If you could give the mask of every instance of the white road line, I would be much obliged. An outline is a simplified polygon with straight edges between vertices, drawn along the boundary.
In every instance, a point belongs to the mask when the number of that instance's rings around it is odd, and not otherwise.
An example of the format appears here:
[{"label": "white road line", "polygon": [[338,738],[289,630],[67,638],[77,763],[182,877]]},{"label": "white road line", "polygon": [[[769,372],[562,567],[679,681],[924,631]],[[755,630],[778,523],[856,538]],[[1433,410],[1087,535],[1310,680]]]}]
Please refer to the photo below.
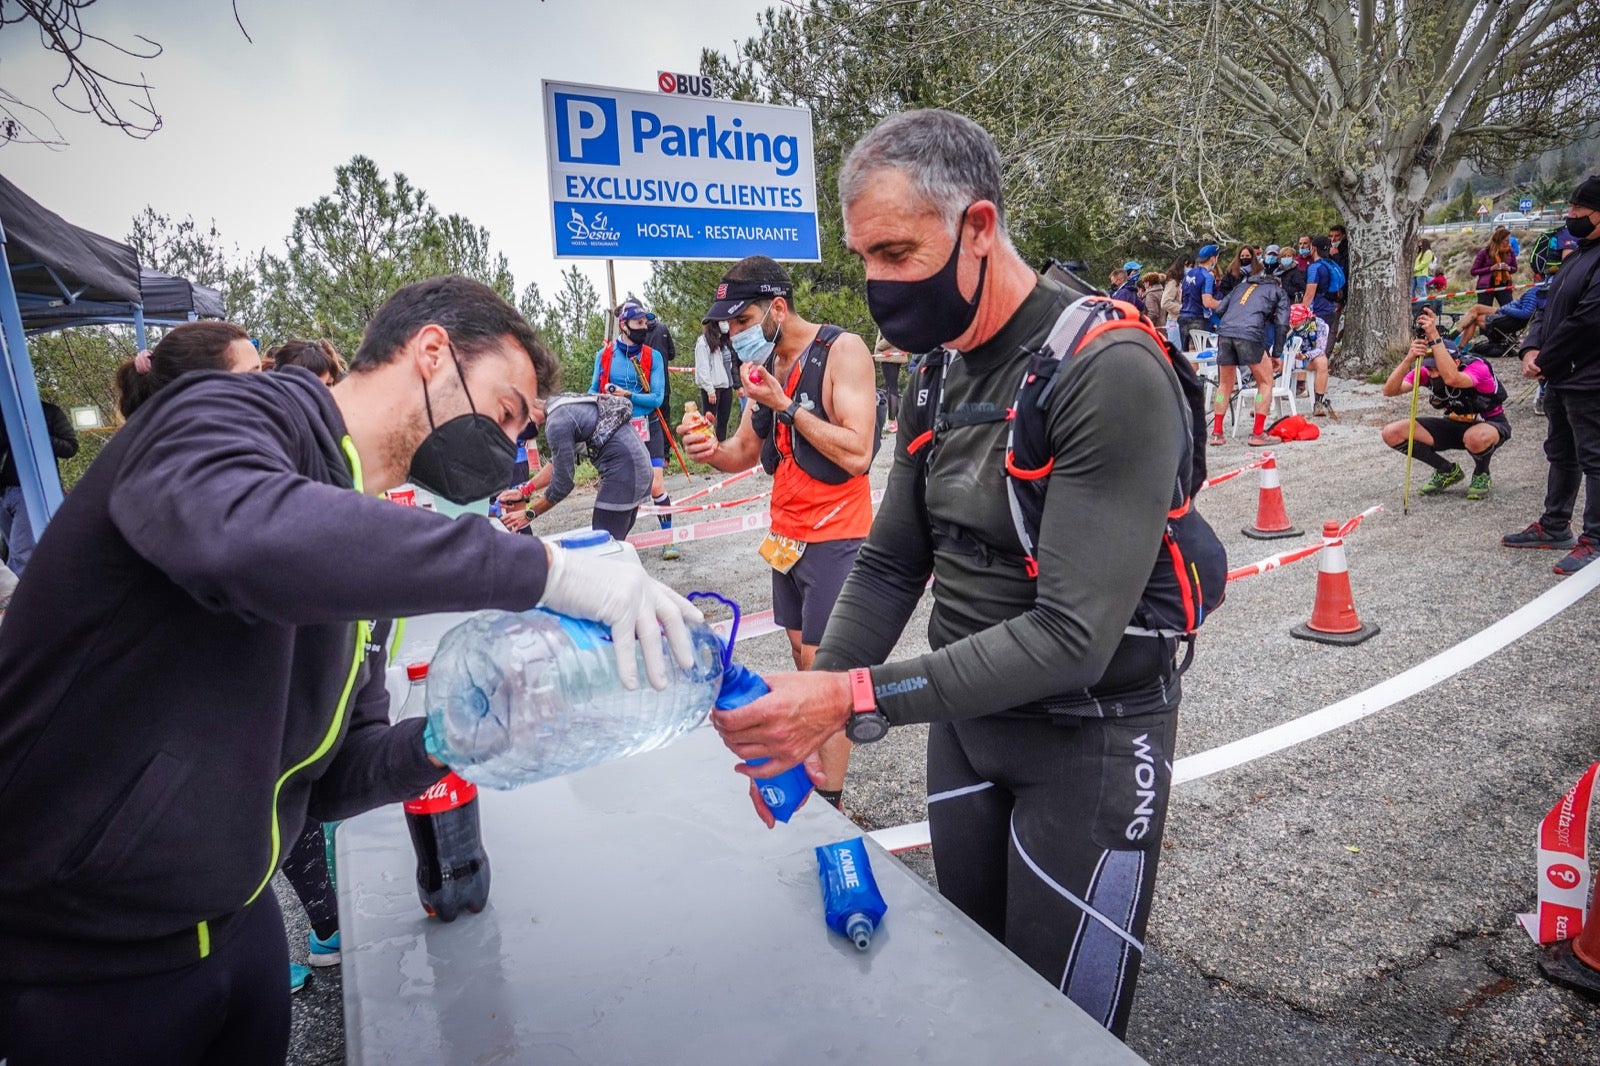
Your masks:
[{"label": "white road line", "polygon": [[1600,587],[1600,564],[1584,569],[1515,611],[1458,644],[1371,688],[1311,713],[1253,735],[1176,761],[1173,772],[1174,785],[1210,776],[1298,744],[1354,722],[1419,693],[1467,669],[1537,628]]},{"label": "white road line", "polygon": [[[1568,578],[1510,614],[1463,641],[1405,671],[1352,696],[1288,722],[1216,748],[1177,760],[1172,769],[1174,786],[1210,776],[1308,741],[1390,707],[1462,672],[1538,628],[1600,587],[1600,564],[1595,564]],[[904,851],[929,844],[928,822],[886,828],[867,834],[888,851]]]}]

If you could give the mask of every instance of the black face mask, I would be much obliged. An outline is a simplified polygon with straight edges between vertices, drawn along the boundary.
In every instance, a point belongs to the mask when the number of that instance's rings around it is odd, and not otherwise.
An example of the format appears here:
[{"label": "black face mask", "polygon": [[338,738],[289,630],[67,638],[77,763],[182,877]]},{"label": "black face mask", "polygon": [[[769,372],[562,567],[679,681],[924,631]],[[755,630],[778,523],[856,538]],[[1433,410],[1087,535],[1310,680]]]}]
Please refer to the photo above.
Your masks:
[{"label": "black face mask", "polygon": [[[946,263],[933,275],[914,281],[867,281],[867,300],[869,312],[887,341],[899,349],[918,354],[927,352],[962,335],[970,326],[976,315],[986,275],[987,257],[980,261],[980,271],[975,291],[970,301],[962,296],[956,279],[961,245],[961,233],[959,227],[956,243]],[[966,215],[964,210],[960,226],[964,226]]]},{"label": "black face mask", "polygon": [[1567,230],[1575,239],[1585,240],[1591,237],[1595,232],[1597,225],[1592,216],[1586,215],[1582,216],[1567,216],[1564,221]]},{"label": "black face mask", "polygon": [[649,327],[643,328],[624,328],[623,332],[626,338],[631,344],[638,345],[643,345],[649,332]]},{"label": "black face mask", "polygon": [[509,484],[516,456],[516,446],[491,417],[477,412],[467,388],[461,365],[452,345],[451,355],[472,411],[435,425],[426,384],[424,395],[430,430],[413,455],[408,475],[410,481],[434,495],[459,505],[471,503],[500,491]]}]

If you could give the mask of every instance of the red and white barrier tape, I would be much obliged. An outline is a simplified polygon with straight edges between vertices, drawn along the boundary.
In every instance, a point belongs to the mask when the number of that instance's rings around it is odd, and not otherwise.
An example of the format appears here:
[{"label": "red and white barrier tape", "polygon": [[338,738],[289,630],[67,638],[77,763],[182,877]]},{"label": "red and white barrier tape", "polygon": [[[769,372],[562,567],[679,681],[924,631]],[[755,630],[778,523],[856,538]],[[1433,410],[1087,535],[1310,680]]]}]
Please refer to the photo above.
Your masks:
[{"label": "red and white barrier tape", "polygon": [[[773,611],[769,609],[758,613],[742,616],[738,637],[738,641],[753,639],[783,631],[773,620]],[[730,618],[712,624],[712,630],[725,640],[729,638],[732,622]]]},{"label": "red and white barrier tape", "polygon": [[1377,513],[1383,509],[1381,504],[1372,507],[1351,518],[1341,525],[1335,537],[1321,540],[1313,544],[1304,545],[1229,571],[1226,580],[1230,582],[1247,577],[1266,573],[1315,554],[1332,544],[1341,543],[1343,538],[1358,528],[1364,519]]},{"label": "red and white barrier tape", "polygon": [[668,506],[643,505],[638,510],[638,514],[656,516],[667,514],[682,514],[738,507],[771,496],[771,490],[737,500],[716,502],[705,504],[676,504]]},{"label": "red and white barrier tape", "polygon": [[716,482],[711,485],[680,498],[678,504],[685,504],[719,491],[723,488],[745,478],[762,472],[760,465],[744,471],[730,475]]},{"label": "red and white barrier tape", "polygon": [[1383,505],[1379,504],[1371,507],[1351,518],[1339,528],[1337,536],[1342,538],[1348,535],[1359,527],[1365,519],[1374,515],[1383,510]]},{"label": "red and white barrier tape", "polygon": [[1544,282],[1537,281],[1518,285],[1509,285],[1455,292],[1431,294],[1424,297],[1413,297],[1410,302],[1414,303],[1436,299],[1445,299],[1476,295],[1480,293],[1489,292],[1514,291],[1536,287]]},{"label": "red and white barrier tape", "polygon": [[678,526],[668,529],[632,534],[626,540],[637,548],[645,548],[707,539],[767,528],[771,520],[769,511],[754,513]]},{"label": "red and white barrier tape", "polygon": [[1548,944],[1576,937],[1583,928],[1589,903],[1590,865],[1587,847],[1587,830],[1594,783],[1600,763],[1594,763],[1582,774],[1577,782],[1542,820],[1537,843],[1538,884],[1536,912],[1517,915],[1517,921],[1537,944]]},{"label": "red and white barrier tape", "polygon": [[1266,462],[1275,458],[1273,451],[1267,451],[1254,461],[1238,469],[1209,478],[1202,482],[1197,492],[1229,481],[1249,471],[1262,467]]}]

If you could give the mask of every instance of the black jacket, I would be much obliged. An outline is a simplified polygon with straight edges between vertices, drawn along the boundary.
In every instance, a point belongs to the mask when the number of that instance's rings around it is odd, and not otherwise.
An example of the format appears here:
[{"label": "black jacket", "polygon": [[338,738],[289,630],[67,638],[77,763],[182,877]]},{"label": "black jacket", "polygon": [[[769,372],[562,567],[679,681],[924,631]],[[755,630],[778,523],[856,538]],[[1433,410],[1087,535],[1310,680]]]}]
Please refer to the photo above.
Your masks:
[{"label": "black jacket", "polygon": [[1217,336],[1264,344],[1269,324],[1276,324],[1273,343],[1273,355],[1278,358],[1288,334],[1290,302],[1277,277],[1271,274],[1247,276],[1224,297],[1215,312],[1219,318]]},{"label": "black jacket", "polygon": [[[57,405],[42,400],[41,404],[53,454],[59,460],[73,457],[79,449],[78,438],[67,414]],[[0,489],[19,486],[20,480],[3,417],[0,415]]]},{"label": "black jacket", "polygon": [[1543,309],[1538,312],[1521,343],[1521,351],[1540,350],[1536,362],[1542,374],[1551,385],[1573,391],[1600,390],[1600,237],[1580,242],[1577,251],[1568,256],[1550,283]]},{"label": "black jacket", "polygon": [[530,608],[543,594],[547,557],[540,541],[498,534],[487,522],[401,507],[352,491],[352,468],[342,451],[343,423],[329,391],[306,371],[269,374],[191,373],[157,394],[111,439],[44,532],[0,630],[0,953],[8,981],[73,982],[161,972],[194,962],[221,943],[282,861],[307,815],[332,821],[417,794],[441,776],[423,751],[421,719],[389,727],[379,653],[357,644],[369,627],[352,621],[451,610]]}]

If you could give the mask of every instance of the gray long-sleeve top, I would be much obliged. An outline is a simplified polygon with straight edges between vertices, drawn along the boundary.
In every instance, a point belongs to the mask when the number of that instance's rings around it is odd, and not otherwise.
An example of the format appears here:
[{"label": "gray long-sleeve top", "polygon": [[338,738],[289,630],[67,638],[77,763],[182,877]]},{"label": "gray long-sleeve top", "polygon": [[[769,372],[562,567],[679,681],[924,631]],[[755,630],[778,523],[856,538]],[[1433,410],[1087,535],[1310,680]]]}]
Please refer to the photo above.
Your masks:
[{"label": "gray long-sleeve top", "polygon": [[[870,665],[879,706],[893,724],[978,717],[1049,702],[1050,709],[1090,715],[1139,713],[1172,705],[1178,695],[1165,642],[1123,635],[1157,559],[1183,442],[1171,368],[1139,343],[1119,338],[1113,330],[1061,369],[1047,415],[1054,456],[1037,544],[1038,580],[1014,565],[953,549],[930,529],[930,520],[960,528],[1001,554],[1014,555],[1019,549],[1008,507],[1004,469],[1006,422],[954,428],[943,433],[926,482],[926,514],[916,499],[919,462],[906,448],[916,428],[903,419],[885,498],[836,605],[814,664],[823,671]],[[1064,301],[1056,284],[1044,279],[996,337],[956,359],[945,384],[945,410],[952,414],[974,405],[1011,406],[1027,359],[1048,334]],[[885,665],[931,574],[935,578],[929,653]],[[906,410],[911,410],[920,384],[915,375],[906,388]]]}]

